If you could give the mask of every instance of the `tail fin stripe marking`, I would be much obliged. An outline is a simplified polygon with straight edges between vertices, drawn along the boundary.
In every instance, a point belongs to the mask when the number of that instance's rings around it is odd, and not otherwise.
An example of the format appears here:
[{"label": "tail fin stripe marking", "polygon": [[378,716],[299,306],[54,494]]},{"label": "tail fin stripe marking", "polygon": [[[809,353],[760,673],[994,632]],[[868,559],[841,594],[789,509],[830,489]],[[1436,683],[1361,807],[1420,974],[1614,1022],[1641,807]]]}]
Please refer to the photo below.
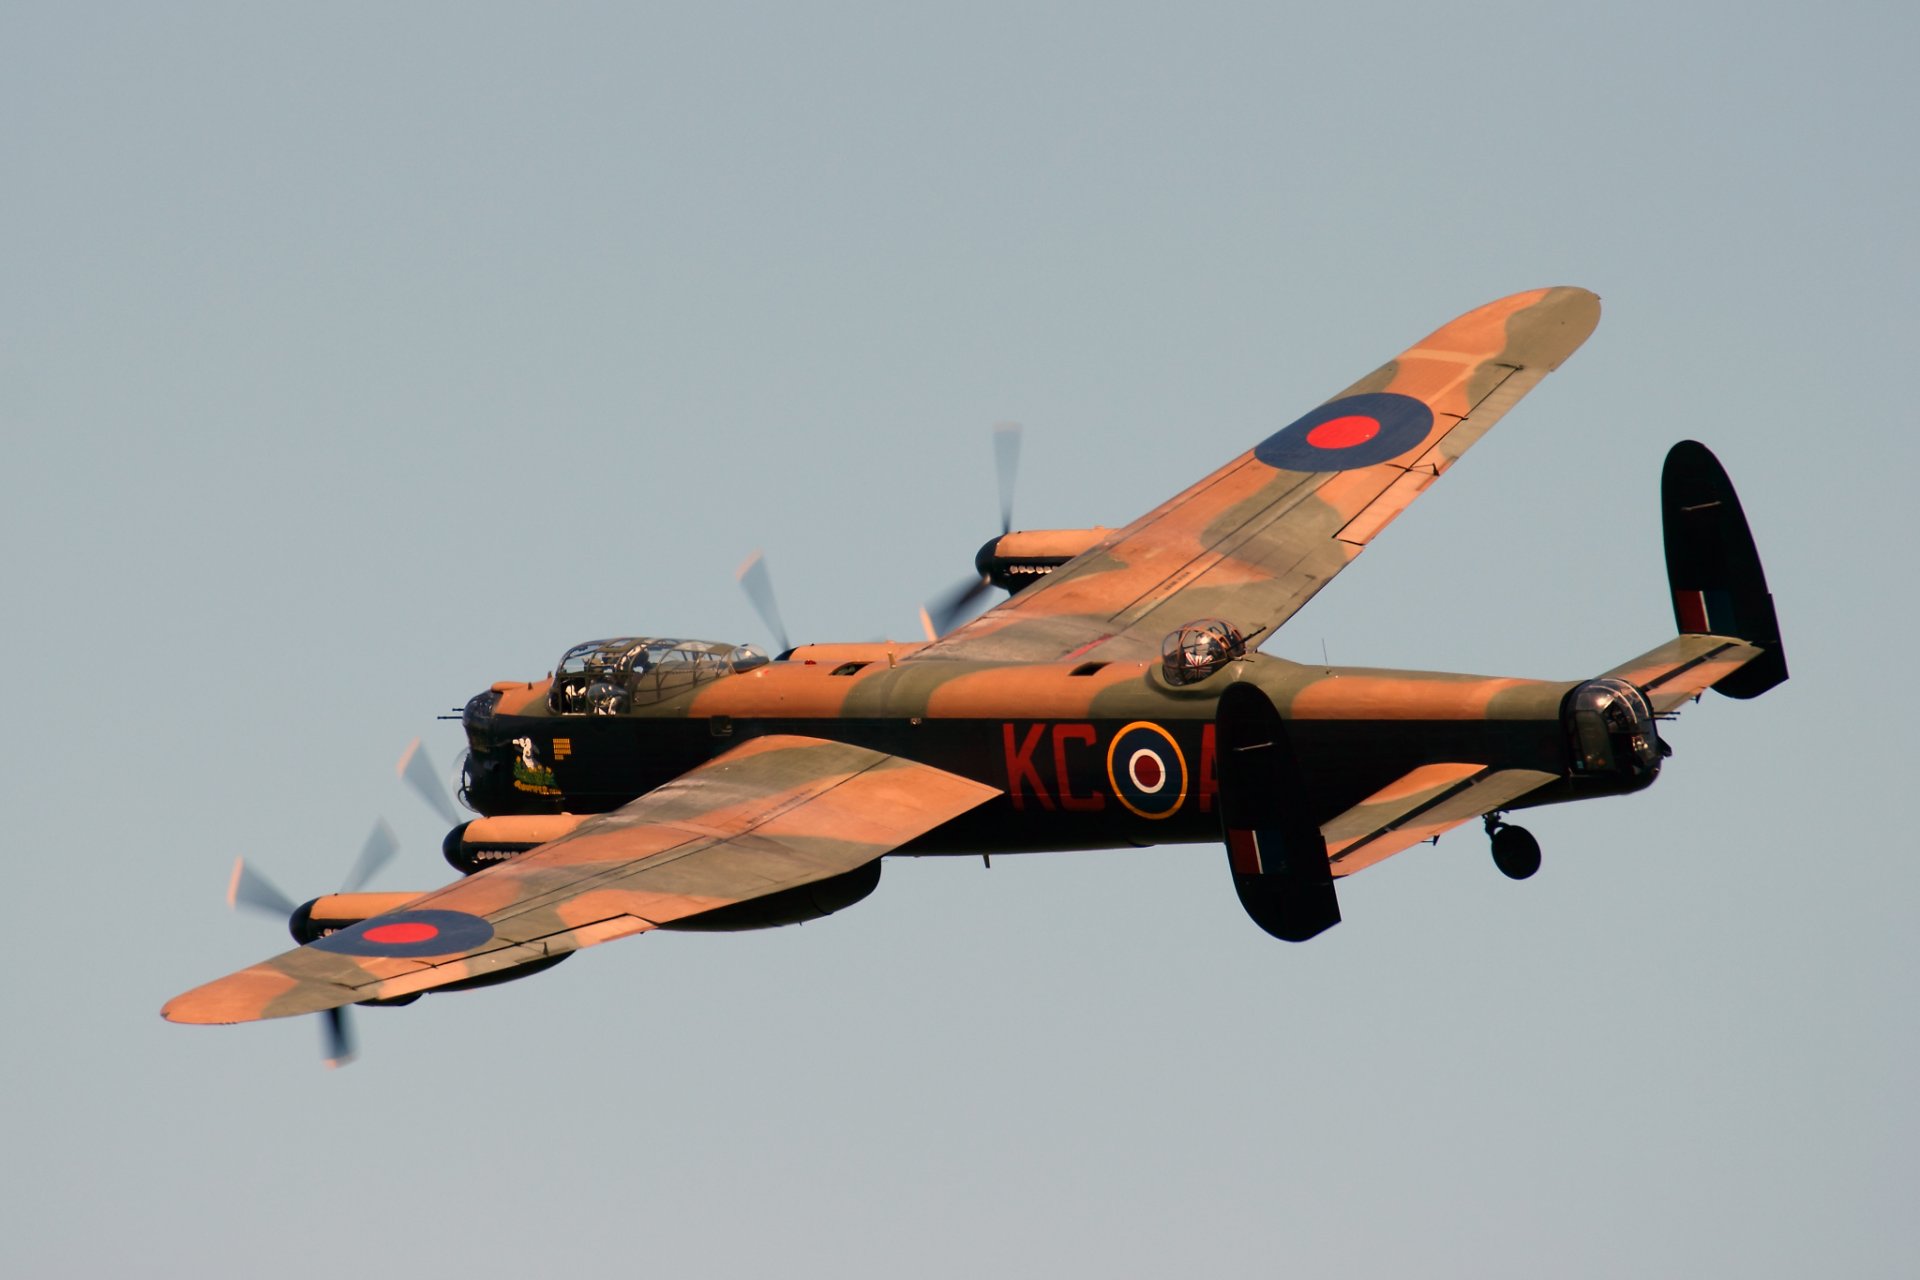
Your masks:
[{"label": "tail fin stripe marking", "polygon": [[1253,830],[1229,828],[1225,834],[1230,858],[1231,871],[1236,875],[1261,875],[1264,869],[1257,833]]},{"label": "tail fin stripe marking", "polygon": [[1707,618],[1707,611],[1703,592],[1696,589],[1675,589],[1674,594],[1675,607],[1680,623],[1680,629],[1683,633],[1710,634]]}]

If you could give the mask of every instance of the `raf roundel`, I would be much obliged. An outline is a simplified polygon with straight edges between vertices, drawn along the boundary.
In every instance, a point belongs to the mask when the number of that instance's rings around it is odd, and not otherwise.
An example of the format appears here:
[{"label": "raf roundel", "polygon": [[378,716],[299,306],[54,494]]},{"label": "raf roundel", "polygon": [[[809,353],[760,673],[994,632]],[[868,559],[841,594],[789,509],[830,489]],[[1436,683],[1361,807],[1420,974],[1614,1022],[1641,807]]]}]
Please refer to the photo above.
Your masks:
[{"label": "raf roundel", "polygon": [[314,948],[345,955],[390,958],[419,958],[453,954],[472,950],[493,939],[494,930],[486,919],[466,913],[446,910],[423,909],[398,911],[378,916],[313,941]]},{"label": "raf roundel", "polygon": [[1431,409],[1421,400],[1400,394],[1381,392],[1343,397],[1323,405],[1261,442],[1253,451],[1258,460],[1277,469],[1304,472],[1340,471],[1373,465],[1405,454],[1425,441],[1435,421]]},{"label": "raf roundel", "polygon": [[1160,725],[1142,721],[1129,724],[1116,734],[1107,753],[1108,780],[1119,803],[1138,816],[1155,820],[1170,817],[1184,802],[1188,781],[1186,762],[1174,738]]}]

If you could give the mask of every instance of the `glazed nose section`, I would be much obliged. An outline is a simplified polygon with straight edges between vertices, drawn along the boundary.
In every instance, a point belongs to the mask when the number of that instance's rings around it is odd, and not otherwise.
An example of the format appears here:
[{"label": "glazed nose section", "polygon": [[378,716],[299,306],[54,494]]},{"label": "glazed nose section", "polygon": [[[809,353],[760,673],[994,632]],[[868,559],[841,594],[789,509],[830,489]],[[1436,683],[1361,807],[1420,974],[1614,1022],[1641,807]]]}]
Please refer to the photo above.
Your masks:
[{"label": "glazed nose section", "polygon": [[496,689],[489,689],[473,696],[465,705],[462,712],[461,721],[468,738],[470,750],[477,751],[492,743],[491,732],[493,718],[502,694]]},{"label": "glazed nose section", "polygon": [[489,811],[490,792],[498,789],[498,767],[503,748],[494,727],[494,718],[502,694],[496,689],[488,689],[469,699],[462,711],[461,719],[468,746],[467,758],[463,765],[460,788],[461,798],[469,807],[481,812]]}]

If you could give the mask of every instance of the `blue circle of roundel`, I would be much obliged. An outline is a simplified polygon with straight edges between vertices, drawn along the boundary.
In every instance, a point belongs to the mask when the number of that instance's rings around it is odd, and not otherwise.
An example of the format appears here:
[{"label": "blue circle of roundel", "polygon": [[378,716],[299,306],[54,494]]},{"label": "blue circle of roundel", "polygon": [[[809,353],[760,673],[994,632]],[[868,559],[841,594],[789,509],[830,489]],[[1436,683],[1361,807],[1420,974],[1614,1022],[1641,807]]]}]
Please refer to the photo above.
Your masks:
[{"label": "blue circle of roundel", "polygon": [[398,911],[376,916],[311,942],[316,949],[353,956],[395,958],[419,958],[452,954],[472,950],[491,940],[495,934],[490,922],[478,916],[450,910],[423,909]]},{"label": "blue circle of roundel", "polygon": [[1347,396],[1324,404],[1258,444],[1253,451],[1256,459],[1278,469],[1305,472],[1339,471],[1372,465],[1400,456],[1425,441],[1434,423],[1432,410],[1421,400],[1395,393],[1383,392]]},{"label": "blue circle of roundel", "polygon": [[1125,726],[1114,738],[1107,753],[1108,779],[1121,805],[1138,816],[1153,819],[1167,818],[1179,809],[1187,794],[1187,767],[1176,741],[1162,726],[1141,720]]}]

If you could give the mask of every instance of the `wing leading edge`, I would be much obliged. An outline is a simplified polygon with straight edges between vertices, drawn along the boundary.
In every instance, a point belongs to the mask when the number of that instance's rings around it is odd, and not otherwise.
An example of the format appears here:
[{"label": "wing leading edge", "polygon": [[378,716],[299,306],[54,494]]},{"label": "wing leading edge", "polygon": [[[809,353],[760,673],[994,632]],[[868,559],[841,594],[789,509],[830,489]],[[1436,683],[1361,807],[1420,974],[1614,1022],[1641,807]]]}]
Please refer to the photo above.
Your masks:
[{"label": "wing leading edge", "polygon": [[1029,588],[912,656],[915,661],[947,657],[1007,661],[1049,661],[1082,656],[1112,660],[1152,658],[1166,633],[1198,617],[1222,617],[1249,635],[1281,626],[1530,389],[1583,343],[1599,321],[1599,299],[1581,288],[1561,287],[1522,292],[1486,305],[1449,323],[1351,387]]},{"label": "wing leading edge", "polygon": [[615,812],[584,822],[575,832],[372,919],[186,993],[165,1005],[163,1016],[181,1023],[229,1023],[315,1012],[356,1002],[404,995],[483,976],[857,869],[999,793],[996,789],[935,768],[860,747],[797,735],[753,739]]}]

